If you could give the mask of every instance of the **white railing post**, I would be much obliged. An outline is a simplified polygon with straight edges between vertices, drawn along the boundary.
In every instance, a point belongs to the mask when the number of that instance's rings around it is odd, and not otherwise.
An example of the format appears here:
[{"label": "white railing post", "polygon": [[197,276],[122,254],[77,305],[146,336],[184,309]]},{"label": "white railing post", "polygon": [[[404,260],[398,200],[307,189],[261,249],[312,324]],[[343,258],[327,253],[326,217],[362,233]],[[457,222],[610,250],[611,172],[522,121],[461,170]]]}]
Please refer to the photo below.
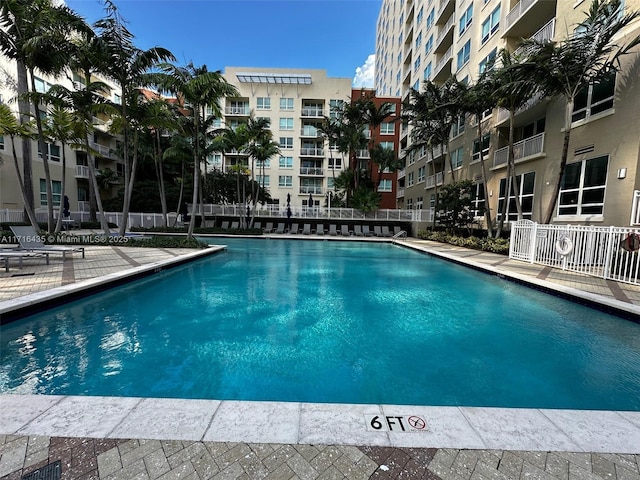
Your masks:
[{"label": "white railing post", "polygon": [[611,276],[610,273],[614,251],[614,236],[615,234],[613,226],[610,226],[607,238],[605,263],[603,270],[603,278],[608,280]]},{"label": "white railing post", "polygon": [[537,247],[537,237],[538,223],[534,222],[531,229],[530,236],[529,263],[533,264],[535,261],[535,254]]}]

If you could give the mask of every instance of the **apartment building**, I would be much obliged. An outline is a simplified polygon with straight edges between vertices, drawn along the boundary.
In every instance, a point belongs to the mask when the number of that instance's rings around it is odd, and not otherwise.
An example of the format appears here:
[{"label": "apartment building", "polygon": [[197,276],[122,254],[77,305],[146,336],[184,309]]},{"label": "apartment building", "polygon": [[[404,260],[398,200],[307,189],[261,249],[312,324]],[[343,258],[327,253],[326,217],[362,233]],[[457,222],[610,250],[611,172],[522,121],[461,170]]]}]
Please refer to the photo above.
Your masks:
[{"label": "apartment building", "polygon": [[[47,143],[54,207],[59,207],[62,200],[62,178],[64,174],[66,183],[65,194],[69,197],[71,211],[89,211],[89,167],[86,153],[57,142]],[[112,170],[114,174],[112,183],[102,195],[107,196],[114,194],[117,188],[121,187],[124,170],[123,162],[117,155],[116,137],[108,132],[108,117],[99,113],[93,120],[95,129],[89,143],[94,152],[95,167],[99,170]],[[11,139],[0,136],[0,210],[18,210],[23,208],[23,202],[13,160]],[[46,184],[42,155],[38,153],[37,157],[33,152],[39,152],[38,140],[31,140],[34,206],[37,211],[44,211],[47,207]],[[0,56],[0,69],[6,76],[6,81],[0,82],[0,101],[10,106],[17,114],[18,106],[16,99],[17,93],[15,89],[17,74],[16,64]],[[75,73],[55,78],[37,73],[34,79],[37,92],[46,92],[53,84],[59,84],[70,90],[84,89],[85,79]],[[104,78],[93,78],[109,85],[111,89],[103,94],[116,103],[122,98],[119,86]],[[21,170],[23,165],[23,141],[17,137],[14,145]],[[66,154],[66,170],[62,168],[63,147]]]},{"label": "apartment building", "polygon": [[[473,82],[501,48],[516,49],[522,38],[553,39],[560,40],[572,34],[591,4],[590,0],[383,0],[377,24],[376,57],[376,89],[379,94],[407,98],[410,88],[419,89],[427,79],[439,84],[452,75],[463,81]],[[568,164],[552,222],[618,226],[638,225],[638,191],[640,187],[640,113],[639,74],[640,52],[623,57],[622,70],[613,81],[582,92],[574,109]],[[448,150],[420,151],[405,155],[406,169],[398,174],[398,208],[428,209],[434,207],[436,186],[466,178],[475,182],[476,194],[474,201],[478,225],[483,226],[484,220],[480,213],[487,201],[494,215],[505,198],[509,114],[505,110],[493,109],[483,119],[484,138],[477,137],[477,126],[470,117],[462,119],[453,127]],[[552,187],[556,183],[562,149],[565,103],[561,99],[533,98],[516,115],[514,120],[516,169],[524,218],[541,222],[549,202]],[[489,198],[485,200],[479,156],[481,150],[489,168],[488,185]],[[410,146],[410,126],[402,125],[400,135],[401,148]],[[635,21],[623,34],[629,38],[640,33],[640,21]],[[514,199],[509,197],[507,219],[517,219]],[[625,11],[640,9],[640,0],[625,0]],[[451,156],[453,173],[448,161],[443,165],[444,153]]]}]

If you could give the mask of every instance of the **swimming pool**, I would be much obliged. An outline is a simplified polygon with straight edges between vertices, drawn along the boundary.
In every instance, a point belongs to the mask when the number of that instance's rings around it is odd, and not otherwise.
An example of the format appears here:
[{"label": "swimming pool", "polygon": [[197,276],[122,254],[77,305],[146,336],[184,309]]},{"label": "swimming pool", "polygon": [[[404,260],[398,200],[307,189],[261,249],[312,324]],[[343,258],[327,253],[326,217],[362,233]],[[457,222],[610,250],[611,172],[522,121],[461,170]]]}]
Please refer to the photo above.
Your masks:
[{"label": "swimming pool", "polygon": [[640,325],[397,246],[355,242],[223,239],[228,251],[1,327],[0,392],[323,402],[640,410]]}]

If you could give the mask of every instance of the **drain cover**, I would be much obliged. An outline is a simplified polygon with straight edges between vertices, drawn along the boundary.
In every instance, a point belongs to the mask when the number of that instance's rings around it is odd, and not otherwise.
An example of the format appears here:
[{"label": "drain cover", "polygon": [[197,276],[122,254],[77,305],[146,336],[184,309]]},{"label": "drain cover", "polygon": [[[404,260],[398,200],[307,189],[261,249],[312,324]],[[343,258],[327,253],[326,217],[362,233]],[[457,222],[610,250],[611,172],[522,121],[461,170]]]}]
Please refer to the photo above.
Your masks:
[{"label": "drain cover", "polygon": [[36,470],[29,474],[23,476],[21,480],[59,480],[61,476],[61,461],[59,460],[55,462],[47,465]]}]

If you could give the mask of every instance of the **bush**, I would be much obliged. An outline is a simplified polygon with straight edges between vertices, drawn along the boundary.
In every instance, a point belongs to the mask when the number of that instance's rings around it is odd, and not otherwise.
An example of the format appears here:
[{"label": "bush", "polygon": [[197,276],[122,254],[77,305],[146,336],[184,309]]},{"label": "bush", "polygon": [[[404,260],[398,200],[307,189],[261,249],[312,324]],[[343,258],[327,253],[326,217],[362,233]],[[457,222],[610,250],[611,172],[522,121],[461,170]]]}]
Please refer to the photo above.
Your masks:
[{"label": "bush", "polygon": [[443,231],[431,231],[421,230],[417,234],[418,238],[442,243],[446,243],[461,247],[491,252],[500,254],[507,255],[509,251],[509,240],[501,238],[497,239],[485,238],[480,238],[473,236],[466,237],[449,234]]},{"label": "bush", "polygon": [[[217,227],[203,227],[201,228],[194,228],[194,234],[216,234],[239,235],[262,235],[262,230],[257,228],[245,229],[225,229]],[[157,227],[143,228],[137,227],[130,230],[133,232],[138,232],[143,233],[147,232],[168,233],[187,233],[188,229],[187,227]]]}]

